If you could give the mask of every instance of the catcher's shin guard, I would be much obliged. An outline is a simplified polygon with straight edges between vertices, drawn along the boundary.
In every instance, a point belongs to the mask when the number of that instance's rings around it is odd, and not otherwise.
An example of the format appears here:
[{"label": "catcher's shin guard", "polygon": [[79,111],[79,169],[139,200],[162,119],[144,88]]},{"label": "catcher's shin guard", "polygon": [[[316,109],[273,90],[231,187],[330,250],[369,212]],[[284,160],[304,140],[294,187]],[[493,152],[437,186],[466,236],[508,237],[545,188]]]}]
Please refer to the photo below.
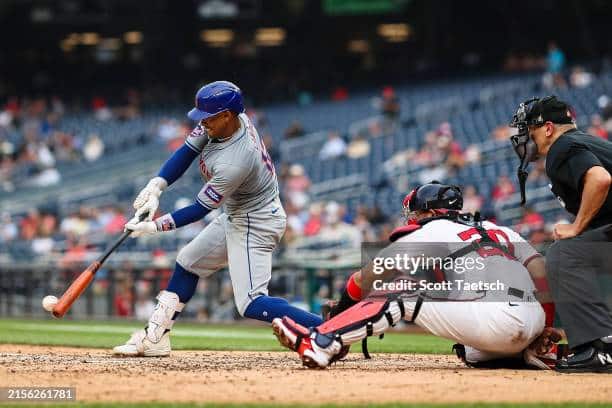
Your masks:
[{"label": "catcher's shin guard", "polygon": [[406,315],[406,309],[409,304],[414,304],[411,320],[414,321],[418,312],[417,305],[420,305],[420,298],[414,302],[416,296],[399,295],[399,296],[388,298],[371,298],[362,301],[335,317],[316,328],[317,332],[323,335],[330,336],[339,336],[343,345],[349,345],[370,336],[377,336],[383,334],[388,328],[396,325]]}]

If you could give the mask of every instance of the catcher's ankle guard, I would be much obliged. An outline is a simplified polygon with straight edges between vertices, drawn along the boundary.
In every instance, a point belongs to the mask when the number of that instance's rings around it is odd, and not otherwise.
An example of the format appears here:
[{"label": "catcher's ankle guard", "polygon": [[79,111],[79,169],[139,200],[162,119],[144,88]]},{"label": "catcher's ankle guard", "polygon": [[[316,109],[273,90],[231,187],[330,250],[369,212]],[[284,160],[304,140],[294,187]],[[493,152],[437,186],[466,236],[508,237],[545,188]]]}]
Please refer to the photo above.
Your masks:
[{"label": "catcher's ankle guard", "polygon": [[326,348],[330,346],[334,340],[339,341],[339,338],[330,334],[324,334],[317,332],[316,332],[314,337],[314,341],[318,346],[322,348]]}]

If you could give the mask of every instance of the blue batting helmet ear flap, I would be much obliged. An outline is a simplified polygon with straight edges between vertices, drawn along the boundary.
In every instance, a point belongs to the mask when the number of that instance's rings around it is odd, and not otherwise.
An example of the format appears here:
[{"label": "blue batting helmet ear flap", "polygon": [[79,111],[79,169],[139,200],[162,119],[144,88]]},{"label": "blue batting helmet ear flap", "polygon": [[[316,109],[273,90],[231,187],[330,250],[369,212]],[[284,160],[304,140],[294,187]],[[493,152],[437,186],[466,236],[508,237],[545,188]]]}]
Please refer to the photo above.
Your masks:
[{"label": "blue batting helmet ear flap", "polygon": [[187,116],[191,119],[198,122],[225,111],[231,111],[238,114],[244,112],[244,107],[241,90],[234,84],[228,81],[217,81],[208,84],[199,89],[195,97],[195,106],[192,110],[188,112]]}]

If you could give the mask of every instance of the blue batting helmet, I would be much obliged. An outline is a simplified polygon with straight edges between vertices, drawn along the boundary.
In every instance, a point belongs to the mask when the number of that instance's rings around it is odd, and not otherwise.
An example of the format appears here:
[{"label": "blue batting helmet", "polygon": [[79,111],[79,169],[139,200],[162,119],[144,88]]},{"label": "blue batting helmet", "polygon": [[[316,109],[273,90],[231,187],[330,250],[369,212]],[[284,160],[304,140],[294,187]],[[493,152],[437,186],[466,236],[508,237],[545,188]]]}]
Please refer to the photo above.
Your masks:
[{"label": "blue batting helmet", "polygon": [[219,113],[228,110],[236,113],[240,113],[244,112],[244,108],[241,90],[234,84],[228,81],[215,81],[200,88],[196,94],[195,101],[195,106],[192,110],[188,112],[187,116],[194,121],[199,121],[206,119]]}]

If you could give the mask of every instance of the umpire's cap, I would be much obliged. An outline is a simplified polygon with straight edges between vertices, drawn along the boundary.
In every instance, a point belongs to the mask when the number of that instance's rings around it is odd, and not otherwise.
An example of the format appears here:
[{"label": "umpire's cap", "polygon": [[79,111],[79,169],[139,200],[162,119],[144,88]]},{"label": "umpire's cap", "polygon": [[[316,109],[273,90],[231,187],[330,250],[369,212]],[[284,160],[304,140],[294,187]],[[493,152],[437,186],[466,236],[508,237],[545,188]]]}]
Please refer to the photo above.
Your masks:
[{"label": "umpire's cap", "polygon": [[548,121],[558,124],[572,124],[574,119],[572,113],[571,108],[566,102],[559,100],[556,96],[552,95],[541,98],[533,98],[522,103],[520,105],[510,124],[511,127],[518,127],[521,125],[531,126],[533,125],[537,126],[542,125]]},{"label": "umpire's cap", "polygon": [[224,111],[231,111],[237,113],[241,113],[245,111],[243,103],[241,90],[234,84],[228,81],[217,81],[208,84],[199,89],[195,98],[195,107],[188,112],[187,116],[194,121],[201,121]]}]

